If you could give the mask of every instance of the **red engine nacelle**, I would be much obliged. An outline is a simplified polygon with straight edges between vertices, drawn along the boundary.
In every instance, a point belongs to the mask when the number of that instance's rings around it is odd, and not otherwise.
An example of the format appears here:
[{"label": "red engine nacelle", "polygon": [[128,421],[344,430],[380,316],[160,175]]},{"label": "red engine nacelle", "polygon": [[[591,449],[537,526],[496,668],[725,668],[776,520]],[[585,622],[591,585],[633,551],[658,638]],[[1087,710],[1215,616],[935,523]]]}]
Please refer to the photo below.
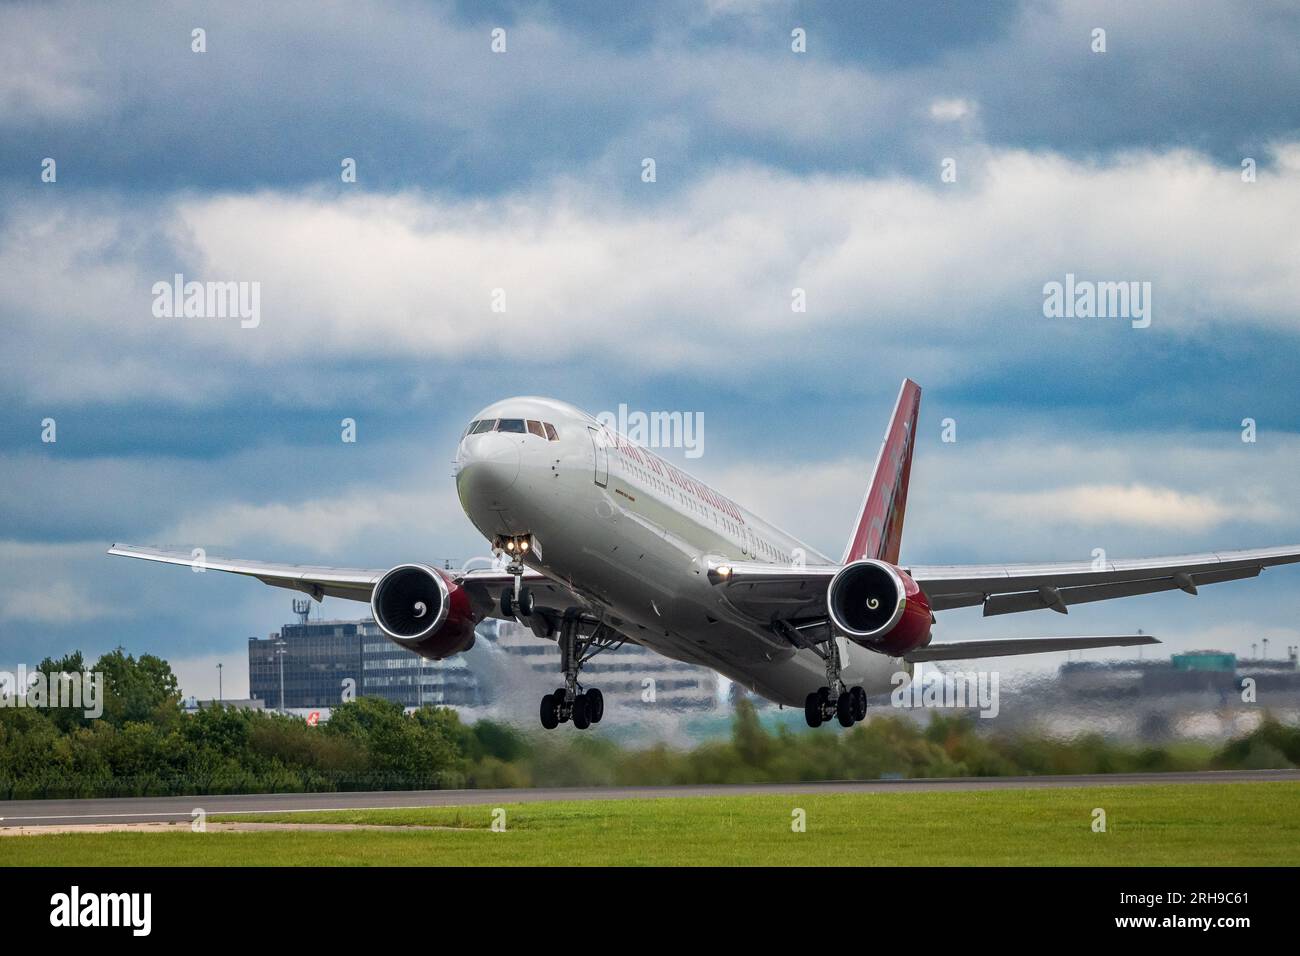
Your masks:
[{"label": "red engine nacelle", "polygon": [[428,659],[439,660],[464,651],[473,646],[475,621],[469,596],[462,587],[443,572],[422,565],[408,564],[397,566],[386,573],[375,586],[371,598],[372,613],[377,624],[388,637],[400,645]]},{"label": "red engine nacelle", "polygon": [[929,644],[933,616],[928,599],[916,582],[903,570],[883,561],[866,559],[851,563],[840,570],[830,582],[827,594],[827,606],[831,621],[837,632],[870,649],[896,656]]}]

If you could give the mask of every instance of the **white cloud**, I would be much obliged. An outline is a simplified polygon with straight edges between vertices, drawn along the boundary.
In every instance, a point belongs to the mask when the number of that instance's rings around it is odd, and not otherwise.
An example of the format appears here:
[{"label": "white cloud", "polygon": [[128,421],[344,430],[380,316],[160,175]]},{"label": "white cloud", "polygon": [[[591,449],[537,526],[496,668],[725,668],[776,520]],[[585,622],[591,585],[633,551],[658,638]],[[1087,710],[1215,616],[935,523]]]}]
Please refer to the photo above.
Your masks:
[{"label": "white cloud", "polygon": [[80,118],[103,104],[104,86],[98,82],[104,64],[91,37],[80,35],[59,22],[59,14],[53,10],[30,7],[21,11],[10,8],[0,12],[0,111],[0,124],[13,124],[30,120],[53,122]]},{"label": "white cloud", "polygon": [[[460,200],[423,193],[327,195],[277,192],[176,198],[139,214],[120,204],[77,215],[22,207],[0,239],[0,310],[24,317],[27,348],[9,352],[8,371],[37,396],[183,394],[196,402],[213,388],[214,358],[253,368],[321,359],[567,360],[598,355],[649,370],[684,369],[729,374],[774,365],[815,377],[820,356],[847,339],[869,338],[879,349],[911,347],[922,336],[947,371],[959,375],[973,351],[1014,361],[1023,336],[1056,322],[1065,334],[1088,334],[1088,321],[1042,318],[1042,285],[1071,271],[1083,278],[1152,282],[1155,328],[1130,334],[1247,334],[1251,324],[1298,329],[1294,303],[1300,300],[1300,190],[1294,170],[1263,171],[1254,185],[1192,153],[1133,154],[1105,164],[1076,162],[1053,154],[990,150],[981,161],[967,158],[962,188],[851,176],[806,178],[751,167],[724,171],[653,202],[610,195],[595,197],[566,182],[493,200]],[[262,282],[262,322],[257,329],[240,329],[236,320],[153,318],[149,285],[175,271],[197,278]],[[210,357],[178,376],[174,354],[179,348]],[[791,313],[791,289],[807,290],[808,313]],[[491,312],[492,289],[506,290],[507,314]],[[29,253],[34,229],[47,252],[34,261]],[[796,341],[806,367],[788,368]],[[156,251],[160,236],[173,248],[170,256]]]},{"label": "white cloud", "polygon": [[114,616],[120,612],[95,600],[81,588],[67,581],[44,581],[25,588],[6,588],[0,591],[0,620],[60,625]]},{"label": "white cloud", "polygon": [[341,494],[298,501],[279,501],[267,503],[229,502],[181,518],[164,536],[165,540],[203,547],[205,542],[272,547],[288,557],[273,558],[257,554],[269,560],[298,561],[297,554],[345,556],[350,546],[354,551],[367,541],[410,541],[417,536],[424,543],[417,557],[426,560],[450,555],[450,542],[460,539],[461,514],[449,481],[446,486],[408,492],[374,487],[352,489]]},{"label": "white cloud", "polygon": [[1140,484],[1095,484],[1071,486],[1027,493],[1020,491],[984,492],[972,496],[971,504],[994,520],[1030,520],[1054,525],[1069,522],[1084,525],[1120,525],[1139,528],[1148,527],[1172,531],[1199,532],[1235,519],[1259,523],[1281,519],[1286,514],[1276,502],[1250,500],[1230,502],[1210,494],[1188,494],[1172,488]]},{"label": "white cloud", "polygon": [[968,99],[957,97],[955,98],[938,98],[930,102],[929,114],[932,119],[939,122],[956,122],[972,116],[976,110],[976,105]]},{"label": "white cloud", "polygon": [[79,543],[41,543],[0,539],[0,566],[3,570],[3,583],[0,587],[0,620],[9,625],[6,630],[16,634],[22,631],[14,625],[64,625],[119,616],[122,612],[94,591],[93,583],[75,576],[86,557],[103,549]]},{"label": "white cloud", "polygon": [[[246,699],[249,693],[248,659],[245,647],[235,646],[230,652],[168,658],[168,662],[177,678],[182,697],[196,697],[201,700],[217,699],[219,694],[223,700]],[[224,664],[218,677],[217,664]]]}]

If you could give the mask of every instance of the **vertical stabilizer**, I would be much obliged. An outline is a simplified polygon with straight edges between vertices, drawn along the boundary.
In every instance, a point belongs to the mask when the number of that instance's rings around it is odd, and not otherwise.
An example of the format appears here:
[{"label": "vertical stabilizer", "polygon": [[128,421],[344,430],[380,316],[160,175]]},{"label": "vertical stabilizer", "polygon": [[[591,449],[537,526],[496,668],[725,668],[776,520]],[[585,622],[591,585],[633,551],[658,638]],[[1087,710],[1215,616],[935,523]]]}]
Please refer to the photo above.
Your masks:
[{"label": "vertical stabilizer", "polygon": [[842,560],[844,564],[864,558],[875,558],[894,564],[898,563],[921,390],[919,385],[909,379],[904,380],[875,465],[870,483]]}]

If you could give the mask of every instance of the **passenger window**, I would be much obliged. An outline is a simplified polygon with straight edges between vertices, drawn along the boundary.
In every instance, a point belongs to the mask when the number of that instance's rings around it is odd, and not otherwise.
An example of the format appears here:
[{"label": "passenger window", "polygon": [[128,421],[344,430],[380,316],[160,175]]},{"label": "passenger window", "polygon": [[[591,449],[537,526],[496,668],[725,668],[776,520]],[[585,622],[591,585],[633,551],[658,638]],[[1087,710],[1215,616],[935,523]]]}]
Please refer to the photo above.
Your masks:
[{"label": "passenger window", "polygon": [[546,438],[545,434],[540,422],[533,420],[527,420],[527,426],[528,432],[538,437]]},{"label": "passenger window", "polygon": [[491,431],[495,423],[495,419],[485,419],[475,423],[470,434],[479,434]]},{"label": "passenger window", "polygon": [[553,441],[558,441],[558,435],[554,426],[550,423],[543,423],[548,440]]},{"label": "passenger window", "polygon": [[502,419],[498,421],[497,431],[505,433],[516,433],[521,434],[526,433],[525,423],[524,420],[514,419]]}]

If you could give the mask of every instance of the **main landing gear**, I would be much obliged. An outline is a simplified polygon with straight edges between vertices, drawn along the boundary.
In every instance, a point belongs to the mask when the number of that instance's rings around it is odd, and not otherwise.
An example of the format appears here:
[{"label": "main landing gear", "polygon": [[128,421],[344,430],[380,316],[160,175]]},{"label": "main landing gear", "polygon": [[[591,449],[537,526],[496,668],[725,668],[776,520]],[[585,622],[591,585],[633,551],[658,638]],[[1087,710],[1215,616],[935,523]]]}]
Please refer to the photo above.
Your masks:
[{"label": "main landing gear", "polygon": [[815,728],[835,717],[843,727],[849,727],[865,718],[867,713],[867,696],[862,686],[846,687],[841,678],[841,660],[837,641],[833,636],[825,645],[825,650],[818,649],[822,655],[826,666],[827,684],[807,696],[805,703],[805,718],[808,725]]},{"label": "main landing gear", "polygon": [[[542,698],[540,706],[540,720],[543,727],[548,730],[556,728],[560,723],[571,720],[577,729],[586,729],[602,719],[604,711],[603,695],[599,689],[582,687],[578,679],[582,666],[601,651],[619,646],[624,642],[622,636],[609,629],[601,622],[584,619],[578,609],[569,609],[563,616],[559,638],[564,685]],[[590,626],[593,630],[585,637],[582,633],[584,626]]]}]

